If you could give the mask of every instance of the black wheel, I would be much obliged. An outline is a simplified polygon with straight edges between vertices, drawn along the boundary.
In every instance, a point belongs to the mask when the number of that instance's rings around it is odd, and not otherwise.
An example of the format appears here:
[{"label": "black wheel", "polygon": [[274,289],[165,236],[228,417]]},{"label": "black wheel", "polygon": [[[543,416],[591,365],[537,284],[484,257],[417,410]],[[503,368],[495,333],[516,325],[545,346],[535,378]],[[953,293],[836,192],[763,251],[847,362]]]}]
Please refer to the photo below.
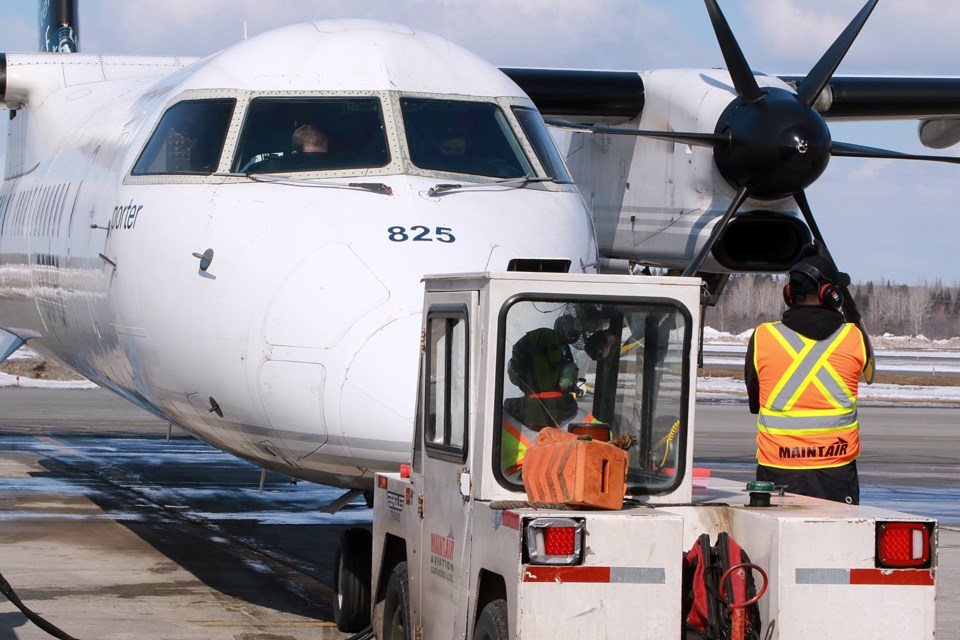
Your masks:
[{"label": "black wheel", "polygon": [[340,631],[353,633],[362,630],[370,624],[370,606],[372,535],[369,530],[357,528],[351,528],[344,531],[341,536],[334,567],[334,586],[337,594],[334,603],[334,619]]},{"label": "black wheel", "polygon": [[497,599],[487,604],[482,611],[478,619],[473,638],[476,640],[507,640],[508,636],[508,627],[507,604],[505,600],[501,599]]},{"label": "black wheel", "polygon": [[410,615],[409,582],[406,562],[400,562],[395,567],[392,572],[387,585],[384,604],[383,640],[411,640]]}]

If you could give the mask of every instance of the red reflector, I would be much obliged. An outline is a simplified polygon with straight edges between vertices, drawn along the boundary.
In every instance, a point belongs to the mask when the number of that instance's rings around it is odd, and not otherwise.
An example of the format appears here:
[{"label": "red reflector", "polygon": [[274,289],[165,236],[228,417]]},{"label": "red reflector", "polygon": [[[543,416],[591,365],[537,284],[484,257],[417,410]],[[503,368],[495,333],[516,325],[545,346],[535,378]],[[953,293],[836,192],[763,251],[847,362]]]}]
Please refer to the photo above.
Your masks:
[{"label": "red reflector", "polygon": [[878,566],[895,568],[928,566],[930,559],[930,529],[925,523],[913,522],[886,522],[877,524],[877,560]]},{"label": "red reflector", "polygon": [[411,469],[410,465],[406,464],[400,464],[400,478],[406,479],[410,477]]},{"label": "red reflector", "polygon": [[576,528],[572,527],[548,527],[543,530],[544,536],[544,550],[547,555],[558,556],[564,556],[573,555],[575,551]]},{"label": "red reflector", "polygon": [[[571,566],[581,563],[581,552],[584,533],[584,521],[572,518],[552,517],[540,517],[523,524],[526,549],[530,564],[538,565]],[[508,520],[504,515],[504,525]]]}]

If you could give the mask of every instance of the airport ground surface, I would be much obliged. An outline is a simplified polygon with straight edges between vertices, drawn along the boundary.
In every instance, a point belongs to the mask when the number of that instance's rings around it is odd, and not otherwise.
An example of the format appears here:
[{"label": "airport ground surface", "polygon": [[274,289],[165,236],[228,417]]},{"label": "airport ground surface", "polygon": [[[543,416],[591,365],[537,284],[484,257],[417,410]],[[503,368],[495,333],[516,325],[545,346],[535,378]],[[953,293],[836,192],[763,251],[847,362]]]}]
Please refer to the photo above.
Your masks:
[{"label": "airport ground surface", "polygon": [[[339,491],[304,483],[292,485],[281,475],[269,474],[263,494],[258,491],[259,470],[175,431],[168,442],[166,424],[101,390],[0,389],[0,572],[32,610],[80,640],[286,640],[344,638],[331,623],[333,549],[343,528],[369,519],[371,511],[356,503],[333,517],[320,512],[323,506],[339,495]],[[864,501],[941,519],[937,639],[960,637],[960,409],[862,408],[864,452],[859,464]],[[725,477],[746,478],[752,474],[753,426],[743,404],[712,404],[698,406],[697,464]],[[0,602],[0,640],[37,640],[49,638],[6,600]]]}]

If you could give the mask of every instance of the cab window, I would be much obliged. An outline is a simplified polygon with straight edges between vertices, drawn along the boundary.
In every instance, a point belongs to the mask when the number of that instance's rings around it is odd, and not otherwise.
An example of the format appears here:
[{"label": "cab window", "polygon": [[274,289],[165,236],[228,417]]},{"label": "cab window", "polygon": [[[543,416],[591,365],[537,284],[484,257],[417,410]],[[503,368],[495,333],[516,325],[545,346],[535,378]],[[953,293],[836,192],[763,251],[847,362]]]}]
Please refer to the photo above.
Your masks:
[{"label": "cab window", "polygon": [[616,443],[628,453],[627,493],[633,495],[669,493],[683,480],[687,446],[686,437],[691,329],[689,314],[672,300],[649,299],[641,302],[593,299],[573,300],[519,299],[511,303],[501,316],[500,371],[497,394],[499,415],[494,418],[494,471],[502,485],[514,490],[522,490],[523,464],[528,450],[546,427]]},{"label": "cab window", "polygon": [[271,98],[254,98],[249,105],[233,167],[235,173],[277,173],[383,167],[391,161],[379,98]]},{"label": "cab window", "polygon": [[210,175],[217,169],[236,101],[232,99],[183,100],[169,108],[163,115],[158,125],[132,170],[132,175],[163,175],[167,174]]},{"label": "cab window", "polygon": [[444,172],[478,175],[500,178],[512,178],[533,175],[532,169],[502,110],[494,103],[414,98],[407,97],[400,100],[404,125],[411,161],[421,169]]},{"label": "cab window", "polygon": [[465,311],[460,308],[438,308],[431,311],[427,324],[427,342],[428,346],[425,371],[427,378],[424,382],[426,404],[424,414],[427,420],[424,430],[424,438],[427,450],[433,455],[461,459],[465,451],[467,422],[467,331]]}]

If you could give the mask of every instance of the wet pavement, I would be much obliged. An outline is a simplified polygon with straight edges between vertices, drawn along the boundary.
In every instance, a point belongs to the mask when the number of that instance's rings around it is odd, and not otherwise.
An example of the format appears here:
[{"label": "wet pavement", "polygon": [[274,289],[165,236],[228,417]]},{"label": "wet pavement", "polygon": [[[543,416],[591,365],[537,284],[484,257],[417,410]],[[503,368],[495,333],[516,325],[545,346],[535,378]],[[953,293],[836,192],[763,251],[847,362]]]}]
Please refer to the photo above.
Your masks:
[{"label": "wet pavement", "polygon": [[[167,441],[167,425],[103,391],[0,390],[0,570],[26,604],[72,636],[85,640],[167,639],[190,640],[286,640],[344,638],[333,626],[330,588],[335,545],[343,528],[370,521],[371,513],[360,499],[336,515],[325,515],[321,509],[342,494],[340,490],[307,483],[293,484],[281,474],[268,473],[263,493],[258,490],[261,470],[175,431]],[[938,518],[941,524],[937,639],[960,637],[960,430],[958,410],[878,409],[864,412],[864,454],[859,462],[863,502]],[[745,480],[753,475],[753,426],[743,405],[699,405],[696,465],[710,467],[715,475]],[[0,640],[37,640],[50,637],[29,623],[8,601],[0,601]]]}]

